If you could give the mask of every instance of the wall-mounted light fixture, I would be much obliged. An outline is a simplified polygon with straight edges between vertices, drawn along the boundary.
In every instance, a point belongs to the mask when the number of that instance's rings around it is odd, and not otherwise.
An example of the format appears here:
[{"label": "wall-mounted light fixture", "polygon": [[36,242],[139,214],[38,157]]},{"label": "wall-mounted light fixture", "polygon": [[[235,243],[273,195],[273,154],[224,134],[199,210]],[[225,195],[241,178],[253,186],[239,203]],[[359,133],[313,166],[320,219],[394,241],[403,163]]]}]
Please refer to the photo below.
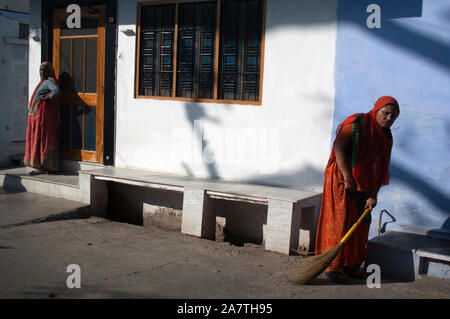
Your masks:
[{"label": "wall-mounted light fixture", "polygon": [[40,33],[38,29],[30,29],[29,38],[32,38],[34,41],[39,42],[40,40],[40,36],[39,32]]},{"label": "wall-mounted light fixture", "polygon": [[134,30],[130,29],[124,29],[120,31],[125,34],[127,36],[135,36],[136,34]]}]

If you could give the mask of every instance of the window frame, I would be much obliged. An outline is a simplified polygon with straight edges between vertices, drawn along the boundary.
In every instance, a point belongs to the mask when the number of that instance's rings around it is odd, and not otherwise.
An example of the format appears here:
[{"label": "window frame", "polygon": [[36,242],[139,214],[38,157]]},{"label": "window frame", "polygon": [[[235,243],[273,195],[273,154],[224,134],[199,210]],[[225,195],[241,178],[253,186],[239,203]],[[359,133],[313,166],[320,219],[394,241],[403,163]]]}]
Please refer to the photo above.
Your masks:
[{"label": "window frame", "polygon": [[[162,0],[158,1],[149,1],[137,3],[136,36],[135,75],[134,99],[147,99],[164,100],[207,103],[232,104],[253,105],[258,106],[262,106],[262,95],[264,68],[264,55],[265,39],[266,17],[266,4],[267,0],[262,0],[261,40],[260,47],[261,52],[260,61],[260,70],[259,95],[257,101],[241,100],[232,100],[218,99],[219,72],[220,28],[221,24],[220,17],[221,4],[222,0],[175,0],[165,1]],[[198,98],[176,97],[176,87],[178,43],[178,19],[179,5],[186,3],[199,3],[202,2],[216,2],[216,33],[214,55],[214,99]],[[173,57],[173,79],[172,96],[157,96],[139,95],[139,75],[141,40],[141,13],[142,7],[154,5],[168,5],[171,4],[176,4],[175,13],[174,46]]]}]

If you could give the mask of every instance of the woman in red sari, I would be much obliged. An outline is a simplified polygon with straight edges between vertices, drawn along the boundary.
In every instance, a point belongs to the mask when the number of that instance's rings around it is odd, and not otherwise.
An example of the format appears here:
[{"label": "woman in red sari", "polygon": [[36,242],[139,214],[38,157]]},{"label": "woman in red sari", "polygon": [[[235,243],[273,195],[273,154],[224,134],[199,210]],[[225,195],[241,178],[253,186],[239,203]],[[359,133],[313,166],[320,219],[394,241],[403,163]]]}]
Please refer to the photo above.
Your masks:
[{"label": "woman in red sari", "polygon": [[33,93],[28,106],[28,119],[26,137],[26,145],[24,161],[25,165],[36,169],[29,174],[33,175],[59,171],[59,156],[58,152],[59,130],[60,116],[59,95],[61,91],[58,87],[53,69],[50,63],[45,62],[40,65],[40,74],[41,80],[37,85]]},{"label": "woman in red sari", "polygon": [[[368,113],[357,113],[350,116],[338,126],[332,151],[326,168],[322,202],[316,241],[316,255],[336,246],[345,234],[358,219],[366,208],[375,208],[377,201],[377,194],[381,186],[389,184],[389,165],[393,140],[390,129],[400,112],[398,103],[393,97],[383,96],[378,99],[373,109]],[[366,249],[371,219],[370,214],[365,221],[360,225],[325,272],[330,279],[345,283],[348,275],[362,278],[363,274],[360,267],[366,257]]]}]

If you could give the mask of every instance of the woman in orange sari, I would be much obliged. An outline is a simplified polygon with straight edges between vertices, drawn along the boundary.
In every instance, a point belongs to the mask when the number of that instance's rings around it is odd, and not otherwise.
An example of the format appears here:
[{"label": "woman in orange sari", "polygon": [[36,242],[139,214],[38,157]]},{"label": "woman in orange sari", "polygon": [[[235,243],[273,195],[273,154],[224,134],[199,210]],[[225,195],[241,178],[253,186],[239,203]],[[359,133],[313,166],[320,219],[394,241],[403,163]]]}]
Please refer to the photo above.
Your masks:
[{"label": "woman in orange sari", "polygon": [[45,62],[40,65],[40,74],[41,80],[37,85],[33,93],[28,106],[28,119],[26,137],[26,144],[24,162],[25,165],[36,169],[29,174],[32,175],[58,171],[59,167],[58,145],[60,116],[59,95],[61,91],[58,87],[53,69],[50,63]]},{"label": "woman in orange sari", "polygon": [[[373,109],[367,113],[357,113],[350,116],[338,126],[332,151],[325,172],[325,179],[321,209],[316,240],[316,255],[336,246],[345,234],[358,219],[366,208],[374,209],[377,202],[377,194],[381,186],[389,184],[389,165],[393,140],[390,129],[400,112],[398,103],[393,97],[383,96],[378,99]],[[348,275],[358,277],[365,275],[360,268],[366,257],[366,249],[371,219],[370,213],[325,271],[327,277],[335,281],[345,283]]]}]

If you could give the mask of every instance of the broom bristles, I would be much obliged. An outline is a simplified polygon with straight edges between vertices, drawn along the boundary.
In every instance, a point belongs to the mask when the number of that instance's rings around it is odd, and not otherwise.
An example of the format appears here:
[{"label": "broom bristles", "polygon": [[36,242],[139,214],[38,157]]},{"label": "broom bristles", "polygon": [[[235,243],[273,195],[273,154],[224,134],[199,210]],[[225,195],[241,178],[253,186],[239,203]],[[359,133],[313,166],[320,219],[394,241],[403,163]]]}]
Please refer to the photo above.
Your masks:
[{"label": "broom bristles", "polygon": [[304,258],[300,266],[294,270],[294,278],[291,280],[295,283],[300,284],[305,284],[320,275],[331,263],[335,258],[343,245],[342,241],[338,245],[321,254],[315,256]]}]

